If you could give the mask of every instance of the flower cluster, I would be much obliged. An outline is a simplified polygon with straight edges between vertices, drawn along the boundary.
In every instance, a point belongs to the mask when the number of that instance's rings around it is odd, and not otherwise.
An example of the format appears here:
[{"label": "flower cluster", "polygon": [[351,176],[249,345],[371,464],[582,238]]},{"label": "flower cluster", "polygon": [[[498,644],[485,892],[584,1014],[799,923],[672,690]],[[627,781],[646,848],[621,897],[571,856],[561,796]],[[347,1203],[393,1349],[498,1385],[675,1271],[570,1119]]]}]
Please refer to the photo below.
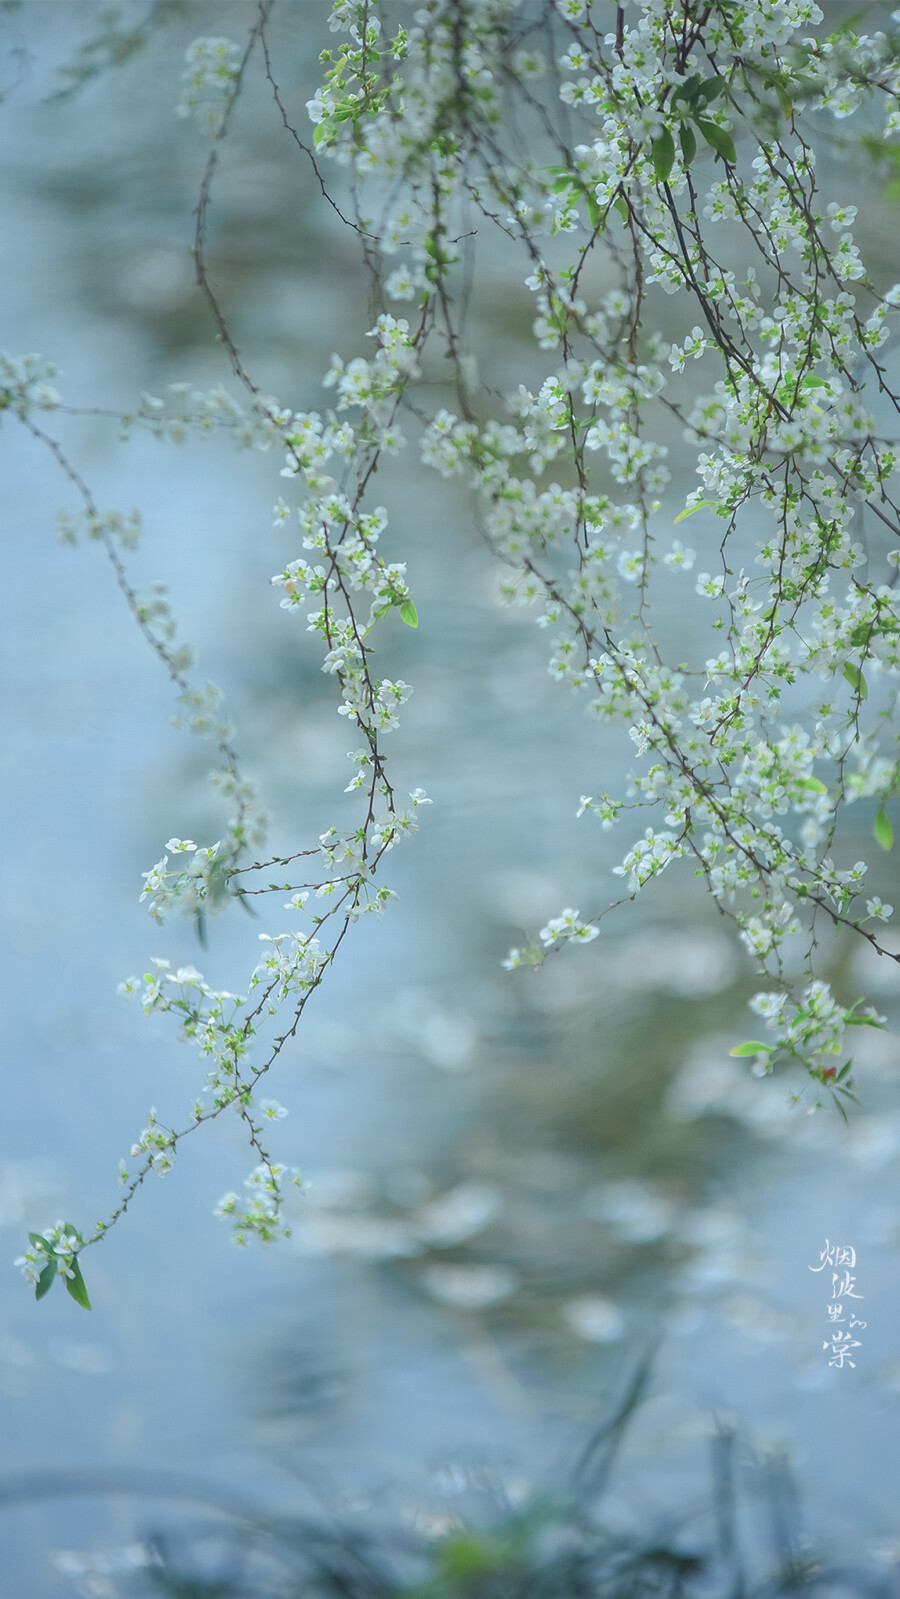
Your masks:
[{"label": "flower cluster", "polygon": [[57,518],[57,536],[62,544],[77,545],[81,536],[97,541],[118,543],[125,551],[133,551],[139,544],[143,530],[140,513],[135,508],[128,514],[113,509],[100,517],[86,509],[82,509],[79,513],[61,511]]},{"label": "flower cluster", "polygon": [[252,1235],[263,1243],[269,1243],[279,1237],[290,1237],[290,1228],[284,1221],[282,1215],[282,1197],[284,1184],[288,1183],[296,1188],[302,1188],[303,1184],[299,1172],[280,1163],[266,1162],[254,1168],[244,1181],[245,1196],[230,1191],[223,1196],[216,1207],[215,1214],[231,1219],[235,1243],[244,1247]]},{"label": "flower cluster", "polygon": [[37,1298],[44,1297],[58,1276],[63,1282],[70,1296],[85,1308],[91,1308],[79,1262],[79,1255],[84,1246],[84,1240],[80,1232],[68,1222],[60,1221],[40,1233],[29,1233],[30,1247],[15,1262],[29,1285],[34,1287]]},{"label": "flower cluster", "polygon": [[56,367],[38,354],[28,354],[16,357],[0,351],[0,412],[10,408],[20,420],[24,420],[34,411],[55,410],[61,404],[58,392],[50,380],[58,375]]},{"label": "flower cluster", "polygon": [[183,119],[194,116],[208,137],[213,140],[220,133],[226,109],[234,93],[240,53],[236,44],[226,38],[197,38],[189,48],[186,59],[181,97],[176,108],[176,114]]},{"label": "flower cluster", "polygon": [[202,391],[189,383],[178,382],[167,385],[166,400],[143,392],[138,407],[121,417],[120,436],[126,440],[135,428],[147,431],[161,441],[178,444],[197,434],[202,435],[223,429],[230,435],[236,448],[265,451],[280,442],[294,419],[289,411],[283,409],[274,397],[253,394],[247,404],[242,404],[222,384]]}]

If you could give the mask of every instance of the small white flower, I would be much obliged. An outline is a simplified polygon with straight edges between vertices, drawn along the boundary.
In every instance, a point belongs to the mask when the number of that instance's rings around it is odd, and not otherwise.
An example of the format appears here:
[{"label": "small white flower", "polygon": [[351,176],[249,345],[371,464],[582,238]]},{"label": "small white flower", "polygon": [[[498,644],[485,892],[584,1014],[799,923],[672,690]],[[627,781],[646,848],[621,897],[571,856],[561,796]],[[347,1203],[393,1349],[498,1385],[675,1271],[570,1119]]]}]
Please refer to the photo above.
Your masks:
[{"label": "small white flower", "polygon": [[890,919],[893,914],[894,907],[892,905],[883,903],[879,896],[874,896],[870,899],[866,900],[867,915],[871,917],[886,922]]},{"label": "small white flower", "polygon": [[695,587],[697,593],[706,597],[717,598],[721,596],[724,590],[725,581],[724,576],[712,576],[708,573],[700,573],[697,579]]},{"label": "small white flower", "polygon": [[599,929],[595,926],[581,922],[578,911],[571,908],[565,908],[559,917],[551,919],[540,932],[540,937],[545,947],[549,947],[559,940],[576,940],[583,943],[590,942],[599,935]]},{"label": "small white flower", "polygon": [[645,557],[642,551],[622,551],[619,556],[617,564],[618,571],[625,581],[636,584],[642,580],[645,570]]},{"label": "small white flower", "polygon": [[691,548],[685,548],[680,541],[675,540],[671,550],[663,556],[664,564],[671,570],[690,570],[693,566],[696,559],[696,552]]},{"label": "small white flower", "polygon": [[272,1099],[264,1099],[260,1101],[260,1108],[265,1119],[270,1120],[279,1120],[285,1118],[288,1114],[288,1110],[277,1101]]},{"label": "small white flower", "polygon": [[851,227],[857,215],[857,207],[852,205],[841,206],[832,201],[827,207],[827,212],[832,230],[837,233],[841,232],[845,229]]}]

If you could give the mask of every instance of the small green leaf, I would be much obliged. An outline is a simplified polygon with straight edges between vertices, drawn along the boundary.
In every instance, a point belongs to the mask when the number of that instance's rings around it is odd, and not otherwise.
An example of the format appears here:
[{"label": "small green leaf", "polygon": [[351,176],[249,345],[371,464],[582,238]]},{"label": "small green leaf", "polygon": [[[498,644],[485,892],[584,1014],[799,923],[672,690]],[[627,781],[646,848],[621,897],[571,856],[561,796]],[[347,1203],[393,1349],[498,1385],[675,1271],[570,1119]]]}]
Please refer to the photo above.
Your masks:
[{"label": "small green leaf", "polygon": [[51,1258],[40,1274],[35,1287],[35,1296],[38,1300],[44,1297],[49,1291],[57,1272],[57,1258]]},{"label": "small green leaf", "polygon": [[676,525],[697,512],[707,508],[717,508],[719,503],[711,500],[702,500],[693,505],[682,510],[675,518],[673,525]]},{"label": "small green leaf", "polygon": [[737,159],[737,152],[731,135],[712,121],[697,117],[697,124],[707,143],[715,150],[717,155],[725,161],[734,164]]},{"label": "small green leaf", "polygon": [[686,167],[690,167],[696,155],[697,145],[696,136],[688,123],[682,122],[679,131],[679,139],[681,147],[683,160]]},{"label": "small green leaf", "polygon": [[48,1252],[48,1246],[47,1242],[42,1235],[29,1231],[28,1236],[31,1243],[35,1248]]},{"label": "small green leaf", "polygon": [[891,851],[893,844],[893,829],[892,824],[882,804],[874,820],[874,836],[883,849]]},{"label": "small green leaf", "polygon": [[619,214],[623,222],[627,225],[629,218],[629,210],[627,202],[623,196],[619,195],[614,202],[615,208]]},{"label": "small green leaf", "polygon": [[865,679],[861,671],[854,663],[844,661],[842,669],[844,677],[853,687],[861,701],[867,699],[868,690]]},{"label": "small green leaf", "polygon": [[92,1309],[78,1260],[74,1259],[71,1268],[74,1275],[65,1279],[66,1288],[69,1294],[79,1305],[88,1310]]},{"label": "small green leaf", "polygon": [[827,786],[818,779],[810,777],[795,779],[795,786],[800,789],[818,793],[828,793]]},{"label": "small green leaf", "polygon": [[758,1055],[763,1053],[770,1054],[774,1052],[773,1047],[758,1041],[747,1041],[736,1046],[729,1051],[729,1055],[733,1057],[745,1057]]},{"label": "small green leaf", "polygon": [[669,129],[665,128],[659,137],[651,141],[651,148],[655,178],[658,183],[665,182],[669,177],[675,158],[675,145],[673,135]]},{"label": "small green leaf", "polygon": [[407,598],[400,606],[400,616],[402,621],[409,627],[414,628],[418,627],[418,618],[416,608],[412,600]]}]

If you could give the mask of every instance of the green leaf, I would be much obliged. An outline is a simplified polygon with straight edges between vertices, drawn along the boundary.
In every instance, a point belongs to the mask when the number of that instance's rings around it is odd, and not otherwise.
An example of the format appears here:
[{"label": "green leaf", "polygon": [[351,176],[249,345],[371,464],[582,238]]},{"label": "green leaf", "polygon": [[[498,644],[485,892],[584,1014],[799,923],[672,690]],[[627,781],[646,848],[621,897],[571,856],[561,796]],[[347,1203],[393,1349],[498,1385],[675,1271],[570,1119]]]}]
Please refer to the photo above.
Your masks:
[{"label": "green leaf", "polygon": [[92,1309],[78,1260],[74,1259],[71,1268],[74,1275],[65,1279],[66,1288],[69,1294],[79,1305],[88,1310]]},{"label": "green leaf", "polygon": [[790,120],[793,115],[793,103],[790,95],[784,84],[780,81],[776,81],[774,86],[781,110],[786,120]]},{"label": "green leaf", "polygon": [[719,502],[710,500],[702,500],[695,504],[682,510],[675,518],[673,525],[676,525],[697,512],[707,508],[718,508]]},{"label": "green leaf", "polygon": [[692,102],[695,98],[701,85],[700,74],[693,74],[673,91],[671,102],[673,106],[679,98]]},{"label": "green leaf", "polygon": [[773,1047],[758,1041],[747,1041],[736,1046],[729,1051],[729,1055],[733,1057],[742,1057],[755,1056],[763,1053],[770,1054],[774,1052]]},{"label": "green leaf", "polygon": [[623,196],[619,195],[614,202],[615,208],[626,225],[629,220],[629,210],[627,202]]},{"label": "green leaf", "polygon": [[828,793],[827,786],[822,782],[815,778],[808,777],[795,779],[795,787],[804,790],[819,793]]},{"label": "green leaf", "polygon": [[853,687],[861,701],[867,699],[868,690],[864,676],[858,667],[854,663],[844,662],[842,669],[844,677]]},{"label": "green leaf", "polygon": [[48,1293],[57,1274],[57,1258],[51,1258],[46,1267],[42,1270],[35,1287],[35,1296],[38,1300],[42,1298]]},{"label": "green leaf", "polygon": [[893,844],[893,829],[892,824],[882,804],[874,820],[874,836],[883,849],[891,851]]},{"label": "green leaf", "polygon": [[693,98],[694,104],[705,110],[727,87],[727,80],[721,76],[717,76],[700,84]]},{"label": "green leaf", "polygon": [[688,123],[684,122],[679,129],[679,138],[684,163],[688,168],[692,163],[696,155],[697,145],[696,136]]},{"label": "green leaf", "polygon": [[34,1247],[47,1253],[49,1247],[47,1241],[39,1233],[29,1232],[28,1235],[29,1240]]},{"label": "green leaf", "polygon": [[503,1540],[489,1536],[464,1533],[450,1536],[438,1548],[438,1560],[443,1578],[452,1591],[472,1591],[483,1586],[486,1578],[509,1564],[512,1550],[504,1546]]},{"label": "green leaf", "polygon": [[407,598],[400,606],[400,613],[401,619],[408,627],[415,628],[418,626],[418,618],[416,608],[412,600]]},{"label": "green leaf", "polygon": [[734,164],[737,159],[737,153],[731,135],[712,121],[697,117],[697,124],[707,143],[715,150],[717,155],[725,161]]},{"label": "green leaf", "polygon": [[669,177],[675,158],[675,145],[673,135],[669,129],[665,128],[659,137],[651,141],[651,148],[655,178],[658,183],[665,182]]},{"label": "green leaf", "polygon": [[877,1019],[873,1016],[869,1015],[856,1016],[848,1014],[844,1017],[845,1025],[864,1026],[868,1026],[883,1031],[887,1030],[885,1024]]}]

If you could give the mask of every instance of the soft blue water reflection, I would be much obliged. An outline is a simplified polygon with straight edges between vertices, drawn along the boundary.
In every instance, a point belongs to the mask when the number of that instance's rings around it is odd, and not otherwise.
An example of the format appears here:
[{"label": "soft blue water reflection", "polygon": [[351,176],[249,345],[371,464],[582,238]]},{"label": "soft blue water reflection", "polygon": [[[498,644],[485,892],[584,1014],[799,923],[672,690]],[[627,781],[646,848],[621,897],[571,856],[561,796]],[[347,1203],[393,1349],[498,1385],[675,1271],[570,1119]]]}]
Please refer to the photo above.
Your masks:
[{"label": "soft blue water reflection", "polygon": [[[238,1255],[211,1207],[248,1164],[237,1131],[217,1123],[90,1258],[91,1317],[57,1293],[37,1308],[10,1267],[0,1275],[0,1431],[6,1475],[66,1467],[178,1468],[286,1505],[385,1493],[417,1515],[439,1495],[431,1473],[447,1461],[489,1461],[517,1481],[551,1477],[602,1411],[607,1384],[663,1322],[656,1397],[644,1409],[620,1493],[638,1517],[701,1487],[710,1412],[731,1411],[755,1436],[789,1443],[808,1492],[810,1525],[848,1543],[896,1531],[900,1189],[896,1038],[873,1033],[860,1044],[864,1109],[850,1127],[785,1111],[785,1083],[759,1083],[728,1057],[755,982],[688,881],[664,883],[591,947],[532,975],[499,971],[507,947],[566,903],[596,906],[612,896],[615,841],[574,823],[578,795],[624,770],[625,745],[588,743],[582,712],[549,681],[535,629],[494,605],[495,576],[464,499],[402,461],[378,492],[391,508],[393,552],[408,559],[422,627],[385,645],[392,671],[417,684],[394,754],[400,788],[424,785],[436,805],[390,874],[401,898],[380,927],[360,926],[309,1015],[277,1093],[292,1108],[276,1149],[311,1177],[290,1248]],[[221,829],[202,748],[169,727],[170,693],[126,614],[100,551],[58,547],[52,526],[67,489],[39,447],[4,429],[4,1112],[0,1148],[0,1221],[10,1262],[30,1227],[65,1215],[88,1224],[116,1201],[116,1167],[153,1105],[177,1119],[196,1087],[195,1062],[163,1023],[117,1001],[116,983],[159,953],[203,966],[220,986],[240,987],[254,961],[257,927],[236,915],[213,924],[206,955],[186,927],[154,928],[137,904],[140,880],[170,834],[213,840]],[[195,4],[136,62],[64,104],[45,104],[55,62],[68,59],[95,10],[42,0],[2,17],[4,58],[22,68],[3,114],[3,344],[56,359],[73,403],[124,406],[176,379],[213,383],[225,375],[186,257],[202,147],[172,116],[183,48],[197,32],[241,31],[253,8]],[[340,813],[347,741],[329,686],[267,582],[293,551],[269,526],[280,463],[208,442],[173,451],[139,436],[124,450],[100,418],[59,425],[102,505],[143,508],[148,538],[134,565],[138,587],[164,576],[202,669],[224,687],[248,767],[259,777],[273,814],[272,845],[314,838]],[[246,357],[264,385],[294,407],[322,404],[318,380],[333,347],[352,354],[367,320],[351,247],[284,150],[260,93],[249,98],[222,181],[213,254]],[[162,1509],[110,1496],[50,1500],[3,1513],[1,1597],[71,1593],[50,1552],[126,1543]],[[824,1275],[810,1275],[826,1237],[856,1244],[867,1326],[856,1371],[827,1369]],[[490,262],[480,327],[514,371],[517,338],[501,261]],[[299,3],[283,9],[281,43],[308,84],[325,8]],[[845,985],[894,1006],[886,974],[840,950]]]}]

